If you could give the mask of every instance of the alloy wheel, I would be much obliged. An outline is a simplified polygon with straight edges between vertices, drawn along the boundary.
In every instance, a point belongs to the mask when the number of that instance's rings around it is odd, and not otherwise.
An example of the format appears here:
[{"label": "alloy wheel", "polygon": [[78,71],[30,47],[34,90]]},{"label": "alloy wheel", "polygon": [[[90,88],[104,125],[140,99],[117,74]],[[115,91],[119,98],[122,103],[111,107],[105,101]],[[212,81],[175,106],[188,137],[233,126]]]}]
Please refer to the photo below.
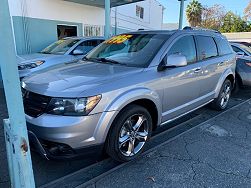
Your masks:
[{"label": "alloy wheel", "polygon": [[121,128],[119,136],[119,149],[122,155],[127,156],[125,157],[131,156],[129,157],[136,155],[142,149],[146,142],[148,138],[149,132],[149,125],[147,120],[145,116],[141,114],[135,114],[128,118],[125,122]]},{"label": "alloy wheel", "polygon": [[228,82],[227,84],[225,84],[223,91],[222,91],[220,103],[221,107],[224,108],[226,107],[230,98],[231,92],[231,86]]}]

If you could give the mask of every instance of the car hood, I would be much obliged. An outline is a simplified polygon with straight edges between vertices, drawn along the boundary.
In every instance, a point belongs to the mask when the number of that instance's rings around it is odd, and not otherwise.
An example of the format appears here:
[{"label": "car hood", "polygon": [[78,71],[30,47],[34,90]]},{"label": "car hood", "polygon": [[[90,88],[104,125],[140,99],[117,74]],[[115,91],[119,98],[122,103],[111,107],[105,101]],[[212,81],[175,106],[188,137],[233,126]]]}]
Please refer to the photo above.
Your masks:
[{"label": "car hood", "polygon": [[101,63],[85,62],[80,62],[79,64],[69,65],[51,70],[43,73],[35,74],[31,76],[24,79],[22,84],[24,88],[30,91],[44,95],[54,97],[84,97],[80,94],[89,89],[97,88],[106,83],[110,83],[114,81],[134,73],[140,72],[144,69],[142,68],[128,67],[120,65],[105,64]]},{"label": "car hood", "polygon": [[52,60],[52,59],[64,57],[64,55],[47,54],[39,53],[34,53],[32,54],[20,55],[18,58],[18,65],[25,64],[27,64],[31,62],[32,61],[36,61],[41,60],[45,61]]}]

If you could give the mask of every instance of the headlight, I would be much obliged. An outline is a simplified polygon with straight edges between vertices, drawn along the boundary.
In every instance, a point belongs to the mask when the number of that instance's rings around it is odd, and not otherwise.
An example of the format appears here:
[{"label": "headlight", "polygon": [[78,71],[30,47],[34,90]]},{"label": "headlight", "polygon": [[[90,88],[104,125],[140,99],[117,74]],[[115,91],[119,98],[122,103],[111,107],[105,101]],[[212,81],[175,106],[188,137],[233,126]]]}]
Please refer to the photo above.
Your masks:
[{"label": "headlight", "polygon": [[77,99],[68,99],[56,98],[52,98],[47,108],[47,113],[50,114],[58,115],[71,116],[83,116],[87,115],[91,112],[101,99],[101,95],[99,95],[95,96]]},{"label": "headlight", "polygon": [[32,62],[28,64],[19,65],[18,68],[18,70],[22,70],[35,68],[43,64],[45,61],[36,61]]}]

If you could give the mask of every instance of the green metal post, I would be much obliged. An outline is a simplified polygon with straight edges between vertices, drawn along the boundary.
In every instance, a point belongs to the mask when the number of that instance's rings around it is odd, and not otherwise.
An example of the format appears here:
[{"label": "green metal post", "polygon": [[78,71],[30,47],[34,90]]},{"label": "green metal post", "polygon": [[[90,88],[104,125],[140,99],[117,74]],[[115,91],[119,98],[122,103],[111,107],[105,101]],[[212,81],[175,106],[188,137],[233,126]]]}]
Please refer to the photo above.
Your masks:
[{"label": "green metal post", "polygon": [[111,6],[110,0],[105,0],[105,37],[107,40],[110,36],[110,32],[111,18],[110,16]]},{"label": "green metal post", "polygon": [[179,23],[179,29],[182,29],[183,23],[184,8],[184,1],[186,0],[179,0],[180,2],[180,10]]},{"label": "green metal post", "polygon": [[21,94],[20,84],[16,60],[16,54],[14,42],[13,33],[10,14],[9,9],[8,0],[0,0],[0,36],[1,44],[5,47],[0,49],[0,63],[5,93],[8,110],[9,118],[8,120],[4,120],[4,129],[9,169],[9,171],[11,182],[11,186],[16,188],[34,188],[35,186],[34,178],[31,159],[28,138],[25,118]]}]

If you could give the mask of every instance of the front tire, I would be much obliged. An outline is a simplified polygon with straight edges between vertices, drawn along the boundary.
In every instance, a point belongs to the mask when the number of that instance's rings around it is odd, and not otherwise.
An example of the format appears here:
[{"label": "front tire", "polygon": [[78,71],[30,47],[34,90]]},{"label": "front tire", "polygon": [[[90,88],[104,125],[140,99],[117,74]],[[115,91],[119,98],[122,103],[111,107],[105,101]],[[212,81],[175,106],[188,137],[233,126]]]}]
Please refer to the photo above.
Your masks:
[{"label": "front tire", "polygon": [[151,135],[152,131],[152,120],[151,116],[147,110],[143,107],[138,105],[129,105],[122,110],[115,119],[112,125],[107,138],[106,146],[106,150],[107,154],[117,161],[122,162],[126,162],[134,159],[139,156],[142,152],[144,148],[146,143],[149,139]]},{"label": "front tire", "polygon": [[217,98],[211,103],[211,107],[216,110],[220,111],[226,109],[227,105],[228,105],[231,94],[232,88],[232,84],[230,80],[226,79],[223,84],[221,88],[220,92]]}]

